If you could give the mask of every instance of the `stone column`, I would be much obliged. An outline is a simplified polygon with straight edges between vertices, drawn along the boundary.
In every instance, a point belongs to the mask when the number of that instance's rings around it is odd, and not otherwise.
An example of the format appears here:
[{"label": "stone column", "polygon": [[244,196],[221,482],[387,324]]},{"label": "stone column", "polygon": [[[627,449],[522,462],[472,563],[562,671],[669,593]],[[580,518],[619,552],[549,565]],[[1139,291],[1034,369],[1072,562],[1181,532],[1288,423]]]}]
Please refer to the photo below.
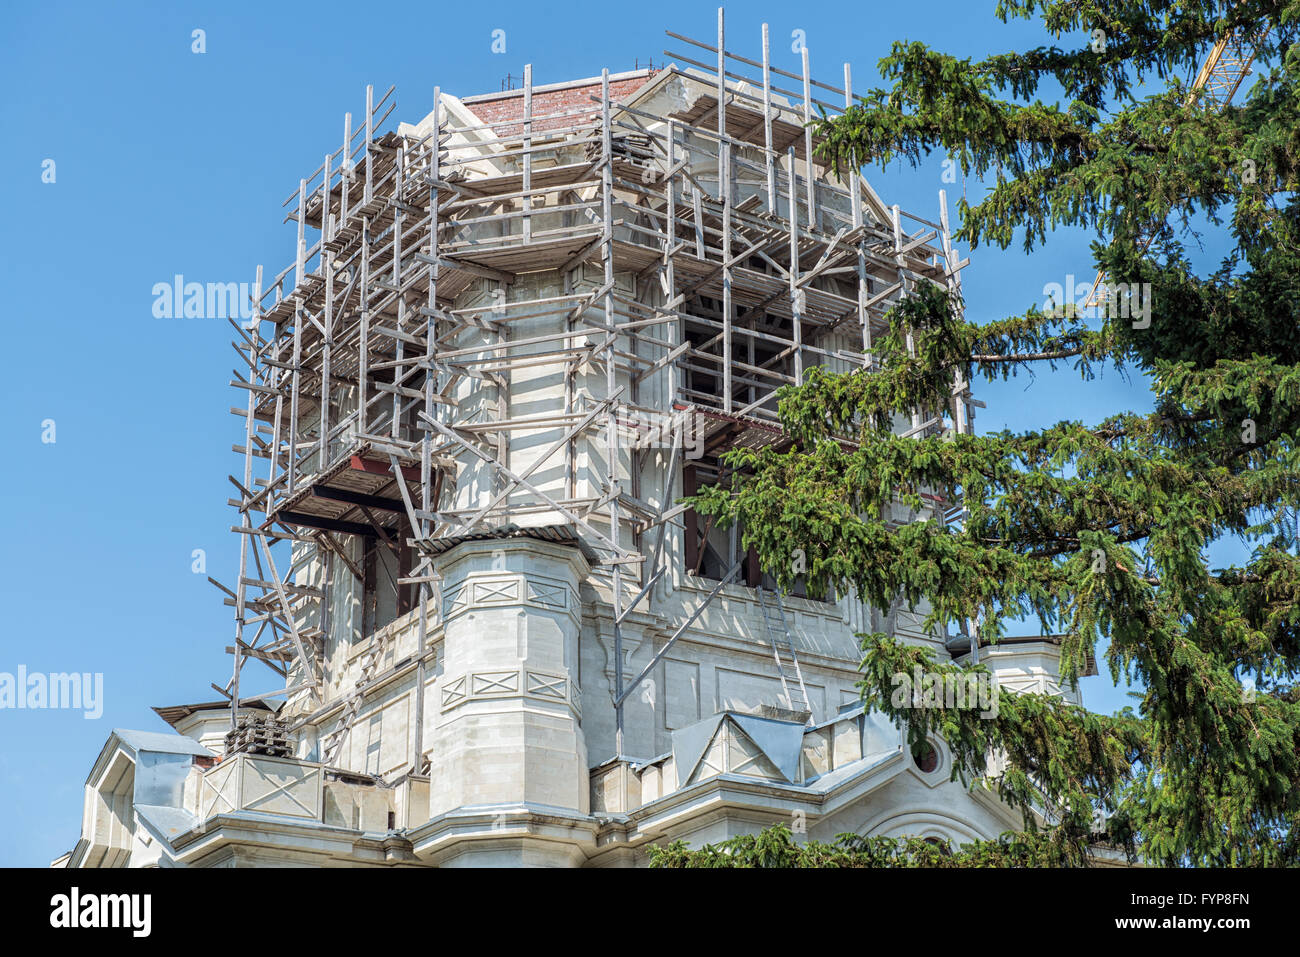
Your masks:
[{"label": "stone column", "polygon": [[503,820],[524,810],[557,809],[579,814],[589,813],[589,785],[586,749],[581,723],[577,662],[581,613],[577,589],[591,569],[577,547],[524,538],[464,542],[445,553],[437,564],[443,577],[444,655],[430,742],[430,816],[434,817],[470,807],[481,813],[499,805]]}]

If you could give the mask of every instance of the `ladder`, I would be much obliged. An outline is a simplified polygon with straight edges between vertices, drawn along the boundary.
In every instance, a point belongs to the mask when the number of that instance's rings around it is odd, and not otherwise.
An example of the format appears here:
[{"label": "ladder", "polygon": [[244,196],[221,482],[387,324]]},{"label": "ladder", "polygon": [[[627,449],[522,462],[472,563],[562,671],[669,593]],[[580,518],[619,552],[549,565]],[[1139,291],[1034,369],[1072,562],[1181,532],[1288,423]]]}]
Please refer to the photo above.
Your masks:
[{"label": "ladder", "polygon": [[[767,636],[772,648],[779,678],[789,709],[794,712],[810,712],[805,684],[786,620],[780,592],[759,587],[757,591]],[[782,659],[783,652],[792,664],[797,685],[788,679]]]},{"label": "ladder", "polygon": [[349,734],[362,707],[367,686],[374,677],[383,658],[387,642],[372,638],[371,647],[364,653],[360,665],[360,671],[352,693],[346,700],[344,709],[336,729],[326,737],[322,750],[324,754],[324,763],[336,764],[341,754],[343,745]]}]

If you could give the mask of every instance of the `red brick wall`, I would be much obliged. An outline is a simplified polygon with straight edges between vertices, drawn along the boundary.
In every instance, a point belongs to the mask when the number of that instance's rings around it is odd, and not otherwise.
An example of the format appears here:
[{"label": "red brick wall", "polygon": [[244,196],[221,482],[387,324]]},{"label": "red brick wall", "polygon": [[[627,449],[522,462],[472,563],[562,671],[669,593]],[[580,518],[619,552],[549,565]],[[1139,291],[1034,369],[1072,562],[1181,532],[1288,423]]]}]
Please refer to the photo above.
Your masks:
[{"label": "red brick wall", "polygon": [[[600,104],[592,102],[591,97],[599,99],[601,88],[600,81],[590,84],[534,94],[532,98],[533,116],[532,133],[540,133],[549,130],[573,125],[599,114]],[[515,91],[496,99],[475,102],[467,105],[485,124],[490,124],[499,137],[507,139],[522,136],[523,122],[506,122],[523,119],[524,99],[522,93]],[[618,101],[639,89],[654,76],[650,75],[609,82],[611,101]],[[558,116],[548,119],[536,119],[545,115],[581,110],[581,115]]]}]

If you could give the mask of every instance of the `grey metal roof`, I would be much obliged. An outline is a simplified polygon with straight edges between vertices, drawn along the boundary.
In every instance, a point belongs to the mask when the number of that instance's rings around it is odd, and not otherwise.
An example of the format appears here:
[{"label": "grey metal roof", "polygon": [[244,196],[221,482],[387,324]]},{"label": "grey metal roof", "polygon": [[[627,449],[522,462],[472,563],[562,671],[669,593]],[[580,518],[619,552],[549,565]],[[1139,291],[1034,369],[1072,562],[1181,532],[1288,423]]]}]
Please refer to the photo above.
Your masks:
[{"label": "grey metal roof", "polygon": [[198,824],[198,817],[181,808],[154,805],[136,804],[135,809],[138,816],[146,820],[151,827],[167,840],[192,829]]},{"label": "grey metal roof", "polygon": [[731,721],[754,743],[788,781],[794,782],[797,776],[805,729],[802,722],[791,722],[732,711],[722,711],[687,727],[675,730],[672,735],[673,752],[679,780],[684,782],[692,775],[713,740],[719,726],[724,721]]},{"label": "grey metal roof", "polygon": [[148,751],[173,754],[187,754],[211,757],[213,753],[193,739],[178,734],[126,729],[113,729],[113,735],[129,747],[137,751]]},{"label": "grey metal roof", "polygon": [[790,722],[753,715],[732,713],[727,716],[750,738],[788,781],[794,782],[797,776],[805,731],[802,722]]}]

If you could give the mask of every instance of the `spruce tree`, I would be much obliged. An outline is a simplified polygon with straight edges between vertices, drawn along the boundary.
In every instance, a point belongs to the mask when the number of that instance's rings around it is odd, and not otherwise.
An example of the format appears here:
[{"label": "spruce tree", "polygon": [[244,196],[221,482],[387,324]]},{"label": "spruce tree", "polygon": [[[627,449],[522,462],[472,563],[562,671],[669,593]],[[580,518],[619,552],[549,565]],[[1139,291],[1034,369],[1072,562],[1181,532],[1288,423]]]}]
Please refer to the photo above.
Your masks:
[{"label": "spruce tree", "polygon": [[[733,523],[787,589],[796,581],[791,555],[801,549],[809,591],[858,595],[879,609],[901,600],[928,611],[926,627],[945,634],[973,625],[982,642],[994,643],[1026,616],[1060,635],[1062,678],[1073,682],[1104,639],[1106,666],[1144,689],[1134,708],[1106,717],[1046,695],[1002,693],[995,720],[972,709],[896,706],[891,677],[918,664],[935,673],[962,668],[883,632],[863,636],[862,689],[866,702],[904,722],[914,743],[938,733],[952,748],[956,777],[995,790],[1026,815],[1026,835],[1008,837],[1006,861],[1084,862],[1101,818],[1108,836],[1147,862],[1178,865],[1271,865],[1296,863],[1300,804],[1300,705],[1293,682],[1300,659],[1300,565],[1292,510],[1300,503],[1300,199],[1300,47],[1295,46],[1300,1],[1001,0],[999,19],[1038,19],[1063,45],[964,60],[915,43],[896,43],[879,67],[887,88],[872,90],[841,116],[817,122],[822,154],[840,170],[947,155],[991,185],[976,203],[959,202],[959,243],[1035,250],[1060,226],[1087,229],[1098,270],[1147,294],[1150,315],[1139,321],[1108,309],[1101,319],[1032,304],[1021,315],[977,322],[944,287],[919,287],[887,315],[889,331],[873,341],[874,368],[841,375],[813,369],[802,386],[783,389],[779,409],[788,444],[727,453],[735,477],[692,498],[699,511]],[[899,437],[894,422],[914,408],[937,414],[950,405],[954,375],[975,382],[1065,366],[1087,379],[1110,365],[1150,380],[1154,412],[1116,411],[1099,422],[1064,421],[1019,433]],[[1257,46],[1255,73],[1227,107],[1188,87],[1213,44],[1228,34]],[[1214,271],[1198,275],[1188,252],[1210,232],[1230,249]],[[1249,558],[1230,568],[1210,567],[1209,546],[1227,538],[1240,542]],[[966,504],[965,519],[953,527],[929,511],[933,493]],[[890,522],[895,501],[912,509],[912,522]],[[974,849],[985,864],[997,859],[996,842]]]}]

